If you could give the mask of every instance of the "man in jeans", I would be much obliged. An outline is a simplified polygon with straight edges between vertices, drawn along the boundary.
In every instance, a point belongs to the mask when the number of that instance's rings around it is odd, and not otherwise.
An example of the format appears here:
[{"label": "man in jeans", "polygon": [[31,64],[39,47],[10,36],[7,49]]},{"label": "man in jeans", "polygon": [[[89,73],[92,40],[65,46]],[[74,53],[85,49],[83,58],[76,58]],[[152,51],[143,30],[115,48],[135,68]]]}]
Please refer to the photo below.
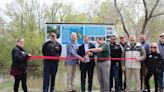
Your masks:
[{"label": "man in jeans", "polygon": [[[111,60],[111,64],[110,75],[110,90],[112,90],[113,84],[113,77],[115,81],[115,88],[116,92],[121,91],[121,85],[120,82],[121,84],[120,80],[121,82],[120,78],[121,74],[120,75],[120,70],[121,70],[122,73],[122,70],[120,68],[122,67],[120,67],[121,65],[121,60]],[[116,43],[116,36],[112,36],[111,39],[110,48],[111,54],[111,58],[121,58],[122,56],[123,49],[121,45]]]},{"label": "man in jeans", "polygon": [[[111,61],[109,60],[102,60],[98,59],[97,62],[97,70],[98,78],[100,86],[100,92],[109,92],[109,87],[110,87],[109,83],[110,69],[111,65]],[[98,48],[94,48],[87,50],[89,51],[96,52],[97,58],[109,58],[110,56],[110,48],[108,44],[104,42],[104,38],[100,37],[97,39],[97,44],[98,42],[99,46]]]},{"label": "man in jeans", "polygon": [[[55,90],[55,86],[54,88],[55,84],[55,79],[58,68],[58,66],[59,60],[51,60],[45,59],[44,62],[43,78],[43,92],[48,92],[49,84],[50,81],[50,92],[54,92]],[[47,42],[43,45],[42,52],[44,56],[60,56],[61,54],[61,50],[62,48],[60,43],[56,41],[56,35],[55,33],[51,33],[51,40]]]},{"label": "man in jeans", "polygon": [[159,77],[160,91],[162,92],[162,91],[164,88],[164,82],[163,78],[164,74],[163,76],[164,72],[164,33],[161,33],[160,35],[160,39],[158,45],[158,46],[162,60],[162,61],[159,68]]},{"label": "man in jeans", "polygon": [[126,82],[127,86],[126,88],[126,92],[130,92],[131,90],[130,91],[132,76],[133,74],[134,76],[136,87],[135,86],[136,90],[135,92],[141,92],[140,90],[141,86],[140,75],[141,63],[146,57],[146,53],[142,45],[141,44],[136,42],[136,36],[134,35],[130,35],[129,39],[130,41],[130,42],[125,48],[125,53],[124,51],[125,55],[124,53],[125,58],[136,58],[134,59],[130,59],[124,60],[126,61],[122,63],[122,69],[126,71],[126,78],[127,78]]},{"label": "man in jeans", "polygon": [[[141,61],[141,90],[144,89],[144,91],[145,91],[147,87],[146,88],[145,80],[147,72],[147,68],[145,62],[147,62],[145,59],[142,63]],[[146,52],[147,56],[150,52],[150,45],[149,45],[147,41],[146,43],[146,35],[145,34],[141,34],[140,37],[140,42],[144,48]],[[144,84],[144,88],[143,86]]]},{"label": "man in jeans", "polygon": [[[126,75],[125,71],[122,71],[121,65],[120,67],[120,74],[119,72],[120,76],[120,84],[121,90],[125,90],[126,88]],[[124,51],[126,46],[127,46],[127,42],[125,37],[124,36],[120,36],[120,40],[119,44],[123,47],[123,51]]]}]

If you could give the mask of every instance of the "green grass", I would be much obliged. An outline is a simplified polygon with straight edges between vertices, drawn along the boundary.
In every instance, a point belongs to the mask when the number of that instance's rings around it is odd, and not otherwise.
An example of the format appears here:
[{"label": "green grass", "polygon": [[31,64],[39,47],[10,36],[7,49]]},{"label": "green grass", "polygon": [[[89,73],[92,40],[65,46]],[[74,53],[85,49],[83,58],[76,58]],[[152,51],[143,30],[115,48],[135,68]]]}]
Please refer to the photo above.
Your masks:
[{"label": "green grass", "polygon": [[7,82],[5,82],[0,85],[0,90],[8,89],[12,89],[13,83],[9,81]]}]

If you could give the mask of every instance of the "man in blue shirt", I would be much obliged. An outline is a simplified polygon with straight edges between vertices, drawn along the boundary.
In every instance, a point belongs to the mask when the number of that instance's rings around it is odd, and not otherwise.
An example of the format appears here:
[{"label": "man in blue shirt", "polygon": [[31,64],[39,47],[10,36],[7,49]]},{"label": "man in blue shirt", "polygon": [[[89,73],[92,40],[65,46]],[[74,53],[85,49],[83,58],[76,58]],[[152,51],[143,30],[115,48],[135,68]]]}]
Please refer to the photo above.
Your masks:
[{"label": "man in blue shirt", "polygon": [[[141,61],[141,72],[140,70],[141,74],[141,89],[145,89],[144,90],[147,88],[145,83],[145,79],[147,72],[147,70],[145,62],[147,62],[145,59],[142,63]],[[146,52],[147,56],[150,52],[150,46],[148,42],[146,40],[146,35],[145,34],[141,34],[140,37],[140,42],[144,48]],[[144,84],[144,88],[143,86]]]},{"label": "man in blue shirt", "polygon": [[74,82],[76,67],[77,62],[78,64],[78,59],[80,60],[81,60],[83,63],[85,59],[79,55],[77,53],[78,48],[77,39],[77,34],[73,32],[71,35],[71,41],[67,44],[66,48],[67,52],[67,57],[76,58],[77,58],[77,59],[69,59],[65,60],[66,69],[67,73],[67,88],[68,92],[75,92]]}]

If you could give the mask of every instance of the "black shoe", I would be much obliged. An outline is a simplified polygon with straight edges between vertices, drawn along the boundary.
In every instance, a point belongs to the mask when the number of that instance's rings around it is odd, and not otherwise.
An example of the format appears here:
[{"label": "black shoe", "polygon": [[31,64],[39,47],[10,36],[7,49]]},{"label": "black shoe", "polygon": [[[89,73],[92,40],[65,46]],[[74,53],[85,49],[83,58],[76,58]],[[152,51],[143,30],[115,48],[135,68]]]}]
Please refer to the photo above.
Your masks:
[{"label": "black shoe", "polygon": [[76,92],[76,90],[72,90],[71,92]]}]

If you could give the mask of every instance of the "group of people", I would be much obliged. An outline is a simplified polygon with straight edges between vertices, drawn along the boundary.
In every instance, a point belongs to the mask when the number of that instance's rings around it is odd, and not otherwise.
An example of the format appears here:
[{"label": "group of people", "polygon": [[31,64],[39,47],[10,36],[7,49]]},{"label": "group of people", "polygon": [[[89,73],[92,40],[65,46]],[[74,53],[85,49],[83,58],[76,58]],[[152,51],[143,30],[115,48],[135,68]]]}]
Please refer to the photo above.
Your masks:
[{"label": "group of people", "polygon": [[[86,92],[86,78],[88,74],[88,92],[92,92],[92,89],[94,70],[95,65],[96,67],[98,79],[100,86],[100,92],[110,92],[114,88],[116,92],[120,92],[123,91],[128,92],[132,91],[131,89],[131,85],[132,76],[134,76],[135,84],[135,91],[138,92],[147,91],[145,92],[150,92],[150,88],[149,81],[152,75],[154,75],[155,88],[155,92],[158,92],[158,89],[162,90],[164,87],[163,77],[164,67],[164,33],[160,33],[159,42],[150,44],[146,40],[146,34],[141,34],[139,38],[141,42],[137,42],[137,39],[135,35],[129,35],[129,40],[128,42],[124,36],[120,36],[118,44],[117,42],[117,38],[114,34],[110,39],[110,43],[105,42],[104,37],[97,37],[97,41],[98,47],[96,47],[93,43],[89,41],[88,35],[84,35],[84,43],[79,46],[77,42],[77,34],[73,32],[71,35],[70,40],[66,47],[67,57],[70,58],[65,60],[65,64],[67,75],[67,92],[76,92],[74,83],[77,64],[78,64],[80,69],[81,75],[81,92]],[[24,40],[25,39],[21,38],[17,40],[17,45],[12,51],[12,58],[13,62],[11,68],[10,74],[14,76],[15,80],[14,85],[14,92],[18,92],[19,84],[20,80],[22,83],[23,92],[27,92],[27,87],[26,83],[27,73],[26,71],[27,67],[27,61],[32,54],[29,54],[23,49],[24,45]],[[54,60],[44,59],[43,70],[43,92],[48,92],[49,89],[51,92],[55,92],[55,78],[57,73],[58,67],[59,59]],[[51,40],[44,43],[42,50],[43,56],[55,56],[60,57],[62,49],[62,45],[56,40],[56,34],[51,32]],[[116,83],[113,83],[113,79],[114,81]]]}]

